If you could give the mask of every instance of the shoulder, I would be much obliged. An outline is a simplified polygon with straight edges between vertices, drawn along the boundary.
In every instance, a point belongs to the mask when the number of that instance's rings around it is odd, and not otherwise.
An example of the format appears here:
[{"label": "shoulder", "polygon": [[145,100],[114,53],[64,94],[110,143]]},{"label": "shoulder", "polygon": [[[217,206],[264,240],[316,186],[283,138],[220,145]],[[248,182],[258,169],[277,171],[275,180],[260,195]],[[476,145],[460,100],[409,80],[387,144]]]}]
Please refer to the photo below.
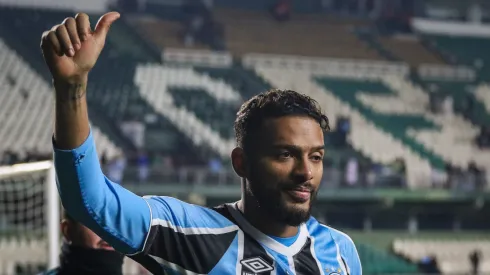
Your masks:
[{"label": "shoulder", "polygon": [[234,224],[218,211],[198,205],[187,203],[175,198],[164,196],[145,196],[144,198],[147,202],[150,208],[152,217],[152,224],[159,223],[161,224],[169,222],[176,226],[185,227],[212,227],[212,228],[233,226]]},{"label": "shoulder", "polygon": [[324,238],[328,238],[332,239],[341,252],[347,253],[351,253],[357,251],[353,239],[345,233],[339,230],[319,222],[315,218],[311,217],[307,224],[308,229],[313,236]]}]

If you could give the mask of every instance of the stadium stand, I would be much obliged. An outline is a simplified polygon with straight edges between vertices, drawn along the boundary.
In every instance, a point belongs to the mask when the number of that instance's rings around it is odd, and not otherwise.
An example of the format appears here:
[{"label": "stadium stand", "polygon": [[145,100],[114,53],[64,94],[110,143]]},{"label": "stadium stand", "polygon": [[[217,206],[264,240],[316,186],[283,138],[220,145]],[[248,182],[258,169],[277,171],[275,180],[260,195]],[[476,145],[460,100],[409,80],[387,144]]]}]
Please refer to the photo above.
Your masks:
[{"label": "stadium stand", "polygon": [[[169,86],[190,87],[194,86],[206,88],[198,93],[204,96],[208,93],[208,102],[214,100],[220,102],[238,102],[241,97],[237,92],[222,82],[213,81],[211,78],[197,74],[192,69],[188,68],[181,69],[175,68],[169,68],[159,65],[144,65],[139,66],[135,78],[135,82],[139,85],[141,94],[161,115],[166,117],[176,125],[185,135],[190,137],[197,146],[203,142],[216,151],[221,157],[226,158],[234,145],[233,139],[225,139],[203,122],[201,118],[194,115],[194,109],[188,109],[182,106],[178,107],[182,102],[178,98],[174,98],[170,95],[166,95],[166,90]],[[208,106],[201,101],[200,106],[205,109],[209,109]],[[173,105],[173,100],[177,101],[177,106]],[[193,99],[198,100],[194,96]],[[191,107],[198,107],[194,105]]]},{"label": "stadium stand", "polygon": [[369,23],[364,21],[344,20],[316,15],[298,15],[286,22],[276,22],[266,13],[254,11],[225,9],[219,9],[214,12],[217,19],[225,25],[225,35],[227,39],[227,46],[230,51],[239,56],[249,52],[260,53],[285,54],[311,56],[324,56],[355,59],[380,59],[379,55],[360,40],[351,32],[350,27]]},{"label": "stadium stand", "polygon": [[[192,60],[185,60],[186,65],[172,66],[172,62],[179,61],[177,55],[163,53],[163,58],[168,65],[161,65],[142,43],[134,43],[137,39],[126,24],[122,24],[109,39],[109,49],[105,51],[93,74],[91,87],[98,92],[89,93],[92,108],[103,110],[104,115],[115,121],[134,118],[157,117],[157,123],[148,123],[148,138],[147,149],[185,149],[190,153],[196,151],[203,153],[209,148],[222,158],[227,158],[229,150],[233,145],[231,131],[224,126],[230,124],[229,116],[236,110],[238,102],[269,86],[297,89],[309,94],[320,101],[331,116],[333,126],[339,116],[351,117],[353,124],[350,141],[354,149],[376,162],[388,163],[402,156],[407,164],[408,186],[427,186],[431,168],[443,169],[445,162],[464,168],[473,160],[480,166],[489,167],[487,153],[476,149],[472,141],[479,130],[458,116],[445,117],[432,114],[426,109],[429,104],[428,85],[433,83],[422,83],[423,90],[407,79],[409,69],[406,65],[395,63],[351,61],[331,59],[327,60],[259,55],[254,59],[248,55],[243,61],[255,60],[256,64],[249,66],[250,72],[242,69],[239,73],[229,57],[217,57],[212,59],[214,64],[191,66]],[[31,32],[30,26],[39,29],[67,15],[59,12],[37,11],[34,17],[28,10],[12,9],[7,13],[18,18],[48,18],[41,24],[32,20],[22,20],[18,28]],[[226,17],[224,12],[217,11],[217,17],[221,20],[247,20],[245,16],[256,16],[258,21],[280,28],[277,22],[266,23],[267,19],[254,12],[232,12]],[[479,104],[474,118],[485,121],[485,106]],[[297,28],[320,19],[297,17]],[[335,26],[347,33],[346,26],[352,23],[340,21],[329,26]],[[178,133],[185,133],[186,139],[177,138]],[[295,22],[288,22],[288,27],[295,28]],[[167,87],[167,91],[171,96],[165,96],[163,87]],[[261,77],[252,77],[254,70]],[[172,145],[177,141],[181,142],[179,146]],[[219,107],[228,106],[224,112]],[[111,75],[102,74],[111,70]],[[288,37],[280,33],[277,37]],[[342,77],[341,81],[331,77]],[[184,96],[191,92],[194,96]],[[236,81],[242,77],[247,80]],[[454,129],[466,129],[461,132]],[[387,147],[391,150],[380,150]],[[234,28],[231,21],[229,27]]]},{"label": "stadium stand", "polygon": [[[231,54],[171,49],[182,46],[180,22],[153,17],[136,17],[116,23],[111,30],[108,43],[92,75],[88,96],[93,127],[99,150],[108,152],[110,157],[134,147],[114,125],[125,120],[138,119],[146,124],[145,150],[162,151],[178,157],[186,156],[200,166],[215,155],[226,161],[234,144],[231,124],[239,104],[245,99],[272,87],[297,90],[316,98],[328,115],[335,132],[336,121],[348,116],[351,125],[347,146],[341,149],[327,141],[328,158],[338,162],[352,157],[369,162],[387,164],[401,157],[406,162],[407,186],[413,188],[431,186],[431,173],[450,164],[465,169],[470,161],[490,170],[490,153],[475,146],[473,141],[479,130],[477,126],[490,122],[490,87],[480,83],[472,70],[463,68],[457,72],[457,82],[451,73],[441,79],[432,77],[435,71],[445,74],[444,60],[424,48],[420,41],[375,37],[371,43],[351,32],[356,27],[368,25],[365,21],[299,14],[288,22],[275,22],[267,14],[256,11],[218,9],[215,13],[217,19],[225,24],[228,48],[232,53],[242,57],[241,63],[233,59]],[[0,40],[0,121],[5,124],[0,127],[0,151],[8,148],[22,151],[33,148],[44,151],[50,151],[49,126],[53,110],[45,107],[53,101],[38,48],[40,32],[72,14],[67,12],[1,7],[0,12],[0,34],[4,40]],[[366,274],[413,274],[417,272],[416,263],[426,254],[435,254],[440,261],[444,273],[465,272],[469,270],[467,254],[478,247],[489,259],[488,240],[474,241],[454,241],[399,239],[392,242],[393,236],[383,235],[385,246],[378,246],[362,238],[355,238]],[[486,63],[487,55],[480,50],[487,42],[441,37],[423,37],[460,64],[474,65],[476,59]],[[36,241],[15,241],[0,239],[0,250],[25,255],[34,263],[45,261],[44,244]],[[429,109],[432,93],[441,93],[453,96],[456,113],[448,116],[432,113]],[[0,265],[0,273],[12,273],[15,267],[8,257]],[[462,104],[467,97],[475,103],[474,113],[465,114]],[[328,170],[325,177],[333,183],[341,181],[343,176],[335,176]],[[158,182],[177,182],[176,177],[162,178]],[[197,43],[189,49],[207,49],[208,46]],[[482,272],[490,272],[488,259],[482,266]],[[214,182],[203,168],[206,179],[193,181]],[[136,173],[128,168],[129,180],[133,180]],[[219,182],[231,182],[236,179],[230,176]],[[414,76],[408,65],[418,66]],[[328,184],[326,188],[335,188],[339,185]],[[178,183],[188,183],[182,176]],[[386,62],[382,59],[407,62]],[[9,33],[4,26],[14,31]],[[428,63],[432,66],[419,66]]]},{"label": "stadium stand", "polygon": [[[118,123],[124,120],[129,120],[136,117],[140,119],[157,114],[152,108],[141,96],[133,81],[138,62],[144,63],[156,60],[159,61],[160,55],[152,55],[152,51],[143,43],[135,38],[129,27],[122,23],[112,28],[107,44],[98,64],[91,75],[91,81],[88,88],[95,92],[87,93],[92,115],[98,115],[104,119],[93,121],[99,123],[105,122],[103,128],[105,133],[121,147],[132,150],[135,146],[126,140],[114,122]],[[68,12],[51,10],[36,10],[6,7],[0,9],[0,14],[5,15],[2,19],[6,26],[11,26],[12,22],[16,22],[12,29],[18,33],[24,33],[20,36],[6,35],[7,41],[16,46],[23,55],[29,57],[25,59],[42,74],[46,75],[42,58],[37,52],[39,33],[72,14]],[[189,140],[182,138],[175,126],[164,117],[156,115],[157,120],[148,124],[146,150],[166,150],[170,154],[188,152],[184,155],[193,155],[192,160],[199,162],[199,150],[192,148],[192,144]],[[19,42],[25,45],[17,47]],[[108,70],[112,73],[107,75]]]},{"label": "stadium stand", "polygon": [[[183,28],[181,23],[177,21],[167,20],[155,17],[150,17],[146,16],[144,17],[135,17],[129,18],[128,22],[143,38],[152,43],[160,50],[167,48],[179,48],[184,47],[183,38]],[[208,49],[208,46],[198,41],[194,44],[188,46],[185,48],[197,50]]]},{"label": "stadium stand", "polygon": [[[328,60],[282,57],[271,57],[266,61],[267,57],[255,55],[249,58],[260,75],[277,87],[291,87],[299,89],[320,101],[333,118],[340,115],[350,116],[353,122],[351,142],[354,147],[375,161],[385,163],[400,155],[407,162],[407,174],[409,184],[424,186],[422,178],[430,179],[431,168],[443,169],[445,163],[450,163],[458,167],[464,168],[472,161],[487,169],[490,167],[488,151],[478,149],[473,141],[480,129],[459,115],[439,115],[429,112],[429,97],[427,92],[409,80],[402,69],[394,67],[392,70],[374,71],[375,65],[371,63],[372,69],[364,69],[359,65],[348,67],[347,63],[335,64]],[[481,120],[485,110],[480,106],[477,116]],[[446,82],[449,87],[452,82]]]},{"label": "stadium stand", "polygon": [[425,48],[423,44],[419,41],[417,37],[411,36],[412,37],[397,36],[392,37],[379,37],[378,40],[381,46],[392,53],[397,59],[402,60],[406,62],[412,66],[418,66],[422,64],[443,64],[445,63],[443,59],[429,50]]},{"label": "stadium stand", "polygon": [[[23,154],[27,151],[33,151],[45,153],[50,153],[52,147],[50,138],[52,130],[50,126],[54,110],[49,107],[53,101],[51,87],[17,54],[13,51],[0,39],[0,119],[1,123],[0,132],[0,151],[10,150],[14,152]],[[93,129],[96,142],[100,149],[106,151],[109,157],[113,157],[120,153],[120,149],[115,146],[96,126]]]},{"label": "stadium stand", "polygon": [[490,57],[487,52],[483,50],[489,45],[490,41],[484,38],[468,37],[463,37],[441,36],[432,35],[423,37],[428,40],[430,44],[440,52],[449,58],[452,62],[461,64],[476,65],[479,65],[475,62],[482,61],[484,66],[486,62]]},{"label": "stadium stand", "polygon": [[417,273],[417,266],[414,264],[406,261],[394,255],[387,252],[365,244],[357,242],[357,247],[359,255],[363,264],[363,272],[370,274],[413,274]]},{"label": "stadium stand", "polygon": [[432,239],[428,240],[416,239],[397,239],[393,244],[393,251],[414,262],[418,262],[424,257],[431,255],[435,256],[438,260],[441,271],[445,274],[463,274],[471,270],[470,263],[467,256],[474,251],[478,251],[481,253],[483,261],[480,266],[479,272],[483,274],[490,272],[490,241],[485,239],[465,240],[442,240]]}]

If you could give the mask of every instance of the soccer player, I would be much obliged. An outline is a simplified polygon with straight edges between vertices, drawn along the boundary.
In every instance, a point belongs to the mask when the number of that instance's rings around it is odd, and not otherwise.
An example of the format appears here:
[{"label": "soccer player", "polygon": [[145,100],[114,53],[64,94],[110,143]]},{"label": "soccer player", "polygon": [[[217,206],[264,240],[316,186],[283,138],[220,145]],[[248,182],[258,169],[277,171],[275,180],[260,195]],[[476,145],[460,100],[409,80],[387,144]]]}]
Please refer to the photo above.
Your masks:
[{"label": "soccer player", "polygon": [[123,275],[122,268],[124,255],[116,251],[92,231],[76,221],[68,215],[65,210],[61,224],[61,231],[63,235],[63,243],[60,256],[60,267],[48,271],[41,274],[48,275]]},{"label": "soccer player", "polygon": [[231,162],[236,173],[242,180],[242,200],[213,208],[207,208],[189,204],[170,197],[140,197],[111,181],[102,174],[88,119],[86,98],[88,75],[102,50],[111,24],[119,18],[119,13],[111,12],[102,16],[92,32],[87,14],[79,14],[74,18],[69,18],[43,34],[41,45],[45,60],[52,75],[55,89],[55,102],[54,157],[59,191],[63,205],[71,216],[95,232],[117,250],[131,257],[155,274],[253,274],[296,274],[357,275],[362,274],[360,261],[354,244],[347,235],[320,223],[310,215],[311,207],[318,190],[323,172],[324,132],[329,129],[328,120],[313,99],[293,91],[273,90],[253,97],[241,106],[235,121],[237,147],[231,153]]}]

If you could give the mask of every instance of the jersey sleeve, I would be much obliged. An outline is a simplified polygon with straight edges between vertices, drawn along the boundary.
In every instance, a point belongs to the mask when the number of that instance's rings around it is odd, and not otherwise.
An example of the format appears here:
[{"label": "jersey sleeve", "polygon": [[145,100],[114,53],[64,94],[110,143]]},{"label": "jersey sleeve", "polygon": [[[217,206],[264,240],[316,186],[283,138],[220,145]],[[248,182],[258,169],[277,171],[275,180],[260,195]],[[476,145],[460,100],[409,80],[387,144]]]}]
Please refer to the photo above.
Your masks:
[{"label": "jersey sleeve", "polygon": [[198,274],[207,274],[219,261],[225,253],[235,238],[238,227],[226,218],[214,210],[199,206],[186,203],[172,197],[141,197],[111,181],[104,175],[101,169],[92,133],[90,133],[86,141],[78,148],[71,150],[64,150],[54,149],[54,161],[57,178],[57,184],[62,203],[67,212],[75,219],[89,228],[117,250],[135,259],[150,270],[160,270],[160,265],[170,270],[180,272],[188,270]]},{"label": "jersey sleeve", "polygon": [[167,269],[170,273],[175,272],[188,274],[208,274],[224,255],[236,237],[239,227],[216,211],[208,208],[186,203],[175,198],[159,196],[152,197],[145,197],[150,206],[152,215],[150,232],[142,254],[149,257]]},{"label": "jersey sleeve", "polygon": [[344,233],[338,231],[335,237],[336,241],[339,246],[341,257],[346,269],[347,275],[362,275],[362,268],[360,259],[355,245],[353,241],[349,236]]},{"label": "jersey sleeve", "polygon": [[62,204],[67,212],[75,219],[89,228],[120,252],[126,254],[141,252],[150,228],[151,212],[146,200],[115,183],[109,180],[103,173],[101,169],[92,133],[91,131],[84,144],[73,150],[57,150],[54,139],[54,163],[57,179],[57,185]]}]

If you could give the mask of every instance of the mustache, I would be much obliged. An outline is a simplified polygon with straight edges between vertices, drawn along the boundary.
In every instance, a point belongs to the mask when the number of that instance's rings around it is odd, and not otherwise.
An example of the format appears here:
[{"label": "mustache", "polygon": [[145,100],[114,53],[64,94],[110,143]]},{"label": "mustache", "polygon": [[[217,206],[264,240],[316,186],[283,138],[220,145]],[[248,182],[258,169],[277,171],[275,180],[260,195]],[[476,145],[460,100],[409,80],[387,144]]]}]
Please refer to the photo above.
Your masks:
[{"label": "mustache", "polygon": [[306,182],[298,184],[299,183],[291,184],[287,184],[285,187],[285,189],[290,190],[297,190],[308,191],[311,193],[312,193],[316,190],[311,182],[307,181],[309,182]]}]

